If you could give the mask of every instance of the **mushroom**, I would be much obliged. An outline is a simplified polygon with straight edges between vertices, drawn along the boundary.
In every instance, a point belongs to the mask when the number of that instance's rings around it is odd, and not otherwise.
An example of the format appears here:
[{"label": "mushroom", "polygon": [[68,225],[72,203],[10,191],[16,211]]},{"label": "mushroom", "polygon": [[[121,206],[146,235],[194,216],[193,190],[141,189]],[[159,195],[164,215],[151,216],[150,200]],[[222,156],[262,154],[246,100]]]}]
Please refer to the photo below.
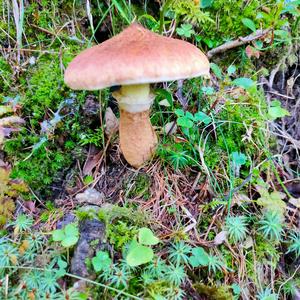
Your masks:
[{"label": "mushroom", "polygon": [[137,23],[133,23],[119,34],[100,44],[87,49],[76,56],[66,69],[64,80],[69,87],[76,90],[97,90],[113,86],[121,86],[118,91],[113,92],[113,97],[118,101],[120,112],[120,125],[119,129],[121,150],[128,163],[134,167],[139,167],[152,156],[157,144],[157,137],[150,121],[149,115],[153,97],[150,91],[150,83],[163,82],[196,77],[209,74],[209,62],[205,55],[196,47],[188,42],[158,35],[144,28]]}]

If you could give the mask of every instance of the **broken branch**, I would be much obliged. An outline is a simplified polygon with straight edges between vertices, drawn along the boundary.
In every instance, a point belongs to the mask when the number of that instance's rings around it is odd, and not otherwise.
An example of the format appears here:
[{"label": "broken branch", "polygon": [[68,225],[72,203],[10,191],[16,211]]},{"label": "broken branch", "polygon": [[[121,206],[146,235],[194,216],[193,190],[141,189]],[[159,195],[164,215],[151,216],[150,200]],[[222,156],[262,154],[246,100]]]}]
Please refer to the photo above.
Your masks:
[{"label": "broken branch", "polygon": [[261,38],[271,31],[271,29],[265,29],[263,30],[258,30],[251,34],[245,37],[241,37],[233,41],[231,41],[227,42],[222,45],[215,48],[209,51],[208,51],[207,55],[209,59],[210,58],[215,55],[221,53],[222,53],[233,48],[235,48],[249,43],[253,41]]}]

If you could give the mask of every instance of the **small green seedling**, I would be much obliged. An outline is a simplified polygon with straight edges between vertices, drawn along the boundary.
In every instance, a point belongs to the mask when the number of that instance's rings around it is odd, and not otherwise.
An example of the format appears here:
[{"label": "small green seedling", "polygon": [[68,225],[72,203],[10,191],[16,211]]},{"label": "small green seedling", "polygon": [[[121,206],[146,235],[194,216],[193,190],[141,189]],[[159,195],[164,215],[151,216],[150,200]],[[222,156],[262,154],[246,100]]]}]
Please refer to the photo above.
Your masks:
[{"label": "small green seedling", "polygon": [[104,251],[98,251],[95,257],[92,258],[92,264],[96,272],[105,271],[107,271],[110,267],[112,263],[112,259],[109,256],[108,252]]},{"label": "small green seedling", "polygon": [[148,263],[148,262],[152,261],[154,254],[152,248],[148,246],[153,246],[159,243],[159,240],[153,233],[149,228],[140,228],[138,234],[137,238],[133,239],[131,243],[130,242],[129,250],[126,257],[126,261],[129,266],[133,267]]},{"label": "small green seedling", "polygon": [[240,168],[247,163],[247,158],[245,154],[240,152],[232,152],[231,154],[232,164],[234,172],[234,175],[237,177],[239,177],[240,172]]},{"label": "small green seedling", "polygon": [[247,18],[243,18],[242,20],[242,24],[243,23],[245,27],[249,28],[252,32],[255,32],[256,31],[256,27],[255,24],[251,19]]},{"label": "small green seedling", "polygon": [[234,65],[230,65],[227,69],[227,73],[229,76],[233,75],[236,71],[236,66]]},{"label": "small green seedling", "polygon": [[268,116],[269,120],[273,121],[277,119],[277,118],[281,118],[286,116],[290,116],[290,112],[285,109],[281,107],[281,102],[277,100],[275,100],[271,102],[270,107],[268,111]]},{"label": "small green seedling", "polygon": [[57,271],[56,269],[56,276],[59,278],[63,277],[64,275],[65,277],[67,267],[68,265],[66,261],[65,261],[61,258],[59,258],[57,262],[58,267],[59,267]]},{"label": "small green seedling", "polygon": [[189,259],[189,262],[191,266],[195,268],[195,267],[206,266],[207,266],[209,261],[208,258],[208,254],[202,247],[192,248],[192,255]]},{"label": "small green seedling", "polygon": [[275,190],[271,192],[266,188],[260,185],[256,185],[256,189],[260,195],[260,196],[256,201],[256,203],[264,208],[268,211],[275,212],[283,219],[286,211],[286,203],[283,199],[287,196],[283,193]]},{"label": "small green seedling", "polygon": [[237,78],[232,82],[234,86],[240,87],[246,90],[247,90],[253,87],[254,85],[255,87],[255,83],[252,79],[244,77],[240,77],[242,78]]},{"label": "small green seedling", "polygon": [[54,241],[61,242],[61,245],[66,248],[69,248],[75,245],[77,242],[79,238],[79,231],[76,223],[71,223],[67,225],[62,229],[58,229],[53,231],[52,233],[52,237]]},{"label": "small green seedling", "polygon": [[175,112],[178,118],[177,119],[177,125],[183,128],[191,129],[189,128],[191,128],[198,123],[199,123],[203,122],[206,126],[207,125],[212,121],[210,117],[203,112],[199,111],[193,115],[193,114],[189,112],[185,112],[181,109],[176,109]]},{"label": "small green seedling", "polygon": [[93,176],[92,175],[88,175],[84,177],[83,181],[85,185],[87,185],[91,184],[94,180]]},{"label": "small green seedling", "polygon": [[177,34],[181,36],[183,36],[187,38],[191,38],[195,33],[194,29],[193,31],[193,26],[190,24],[182,24],[181,27],[176,29]]},{"label": "small green seedling", "polygon": [[200,267],[208,267],[209,272],[211,272],[215,273],[219,270],[226,267],[223,261],[217,256],[208,254],[202,247],[197,247],[192,249],[192,256],[189,257],[189,262],[191,266],[195,268]]},{"label": "small green seedling", "polygon": [[194,114],[191,113],[187,111],[187,112],[181,109],[177,109],[176,108],[175,113],[177,117],[177,124],[181,129],[182,131],[192,144],[199,140],[199,134],[198,125],[202,123],[206,126],[213,121],[212,120],[212,119],[202,111],[199,111]]}]

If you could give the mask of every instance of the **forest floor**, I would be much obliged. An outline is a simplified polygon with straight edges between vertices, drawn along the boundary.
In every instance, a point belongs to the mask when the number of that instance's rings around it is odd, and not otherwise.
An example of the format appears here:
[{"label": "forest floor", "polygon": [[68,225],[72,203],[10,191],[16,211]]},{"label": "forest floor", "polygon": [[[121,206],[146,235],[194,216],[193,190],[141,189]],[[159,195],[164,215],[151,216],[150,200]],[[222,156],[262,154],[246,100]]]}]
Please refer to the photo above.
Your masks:
[{"label": "forest floor", "polygon": [[[300,1],[243,1],[205,0],[127,1],[123,0],[89,1],[14,1],[0,0],[1,11],[0,24],[0,299],[246,299],[272,300],[300,298],[300,80],[299,39]],[[182,39],[194,44],[209,57],[211,70],[210,79],[200,78],[156,84],[152,86],[155,97],[150,119],[159,139],[159,144],[153,158],[139,169],[132,168],[123,158],[119,145],[118,125],[119,111],[110,89],[99,91],[73,91],[64,84],[64,72],[70,61],[83,50],[109,39],[135,20],[147,28],[166,36]]]}]

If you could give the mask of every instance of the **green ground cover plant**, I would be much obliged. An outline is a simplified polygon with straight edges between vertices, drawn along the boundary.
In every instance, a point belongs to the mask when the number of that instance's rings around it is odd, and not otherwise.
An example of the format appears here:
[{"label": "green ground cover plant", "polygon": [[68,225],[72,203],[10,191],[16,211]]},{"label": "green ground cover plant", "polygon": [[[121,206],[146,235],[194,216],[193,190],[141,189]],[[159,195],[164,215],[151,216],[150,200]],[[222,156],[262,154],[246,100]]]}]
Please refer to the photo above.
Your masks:
[{"label": "green ground cover plant", "polygon": [[[172,0],[150,1],[139,0],[35,1],[16,1],[0,0],[0,38],[1,42],[0,73],[0,299],[156,299],[260,299],[297,299],[300,290],[299,167],[299,34],[300,0],[243,1],[205,0]],[[109,89],[95,92],[70,90],[64,83],[64,71],[71,60],[81,51],[115,35],[135,20],[153,32],[185,40],[195,45],[209,56],[211,78],[200,78],[156,84],[152,88],[154,102],[150,119],[159,137],[159,144],[151,161],[136,171],[123,160],[119,145],[118,126],[119,111]],[[224,50],[224,44],[229,42],[235,45]],[[256,39],[246,40],[257,33]]]}]

